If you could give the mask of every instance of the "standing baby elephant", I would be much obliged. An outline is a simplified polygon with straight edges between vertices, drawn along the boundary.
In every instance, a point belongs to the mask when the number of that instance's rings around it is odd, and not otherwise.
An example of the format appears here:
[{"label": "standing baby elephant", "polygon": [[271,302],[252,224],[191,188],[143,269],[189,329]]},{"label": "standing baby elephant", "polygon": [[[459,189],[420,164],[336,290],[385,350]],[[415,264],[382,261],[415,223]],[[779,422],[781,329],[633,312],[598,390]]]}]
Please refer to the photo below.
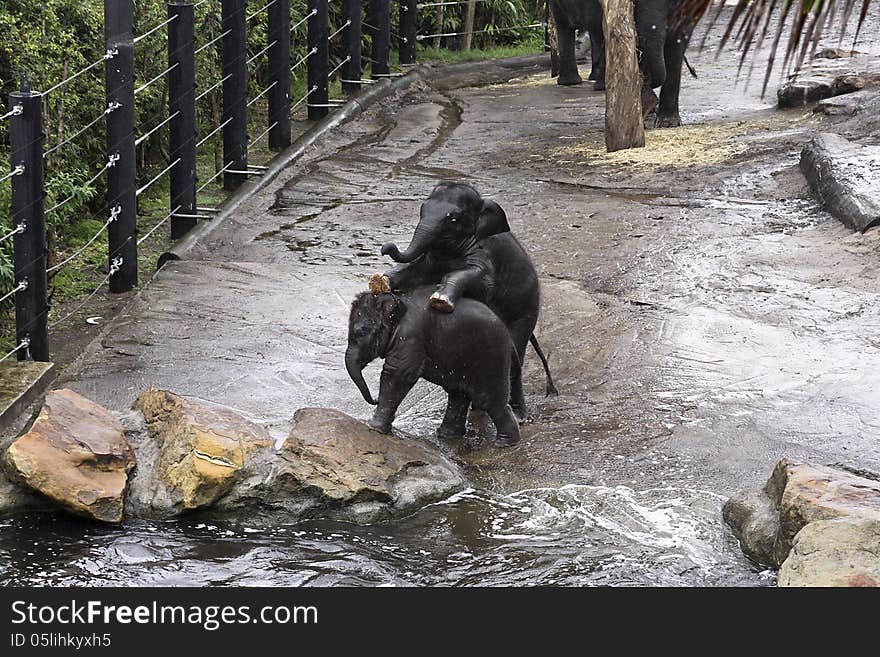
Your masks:
[{"label": "standing baby elephant", "polygon": [[[362,293],[355,298],[351,308],[348,343],[345,360],[347,371],[366,401],[377,406],[369,426],[378,432],[389,433],[399,406],[420,377],[444,388],[448,394],[448,406],[437,436],[444,438],[464,436],[469,404],[488,413],[496,428],[498,446],[516,445],[520,438],[518,423],[509,404],[511,359],[516,357],[513,344],[505,324],[484,304],[470,299],[461,299],[452,314],[434,312],[427,304],[436,287],[424,285],[405,295]],[[377,358],[384,358],[378,401],[374,401],[362,373],[363,367]]]}]

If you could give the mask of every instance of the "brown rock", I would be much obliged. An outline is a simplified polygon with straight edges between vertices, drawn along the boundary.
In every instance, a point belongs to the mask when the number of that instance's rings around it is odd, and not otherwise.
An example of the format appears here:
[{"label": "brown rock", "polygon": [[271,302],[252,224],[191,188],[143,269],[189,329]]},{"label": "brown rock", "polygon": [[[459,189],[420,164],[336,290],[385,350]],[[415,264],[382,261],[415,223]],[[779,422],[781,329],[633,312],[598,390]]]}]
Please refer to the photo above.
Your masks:
[{"label": "brown rock", "polygon": [[23,480],[27,485],[51,499],[70,512],[103,521],[117,523],[122,521],[124,497],[128,474],[135,464],[134,454],[126,440],[122,425],[102,407],[70,390],[64,389],[48,393],[41,413],[29,431],[10,445],[5,456],[12,472]]},{"label": "brown rock", "polygon": [[[339,411],[328,409],[300,409],[294,416],[294,426],[281,451],[282,462],[272,485],[273,495],[298,500],[301,508],[312,507],[306,514],[343,518],[359,522],[369,522],[409,513],[424,505],[441,500],[464,487],[465,482],[457,467],[431,446],[419,440],[384,435],[372,431],[363,423]],[[304,503],[303,498],[310,498],[312,502]]]},{"label": "brown rock", "polygon": [[252,463],[272,451],[273,441],[265,430],[225,408],[183,397],[164,391],[152,389],[141,395],[136,404],[148,423],[150,435],[158,442],[159,450],[156,467],[159,479],[170,488],[172,504],[182,510],[191,510],[210,506],[229,492],[237,481],[249,476]]},{"label": "brown rock", "polygon": [[819,520],[806,525],[794,538],[792,550],[780,569],[778,580],[778,586],[869,587],[880,586],[880,520],[859,518],[839,518],[831,520]]},{"label": "brown rock", "polygon": [[722,508],[723,519],[733,530],[745,555],[757,563],[775,568],[779,566],[775,554],[775,545],[779,527],[779,517],[777,511],[766,495],[760,492],[740,492],[729,499]]}]

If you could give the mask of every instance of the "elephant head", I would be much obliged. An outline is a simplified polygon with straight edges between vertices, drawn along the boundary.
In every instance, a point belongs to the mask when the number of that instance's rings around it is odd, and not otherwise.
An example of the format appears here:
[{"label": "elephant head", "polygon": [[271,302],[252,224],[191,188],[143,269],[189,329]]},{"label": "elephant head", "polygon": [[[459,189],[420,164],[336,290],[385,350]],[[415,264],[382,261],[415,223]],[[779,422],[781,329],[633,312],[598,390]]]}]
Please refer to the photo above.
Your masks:
[{"label": "elephant head", "polygon": [[406,310],[406,306],[395,296],[390,293],[375,295],[370,292],[365,292],[358,295],[352,303],[349,321],[348,344],[345,356],[345,363],[348,374],[359,390],[368,404],[376,405],[363,376],[363,368],[377,358],[384,358],[395,329]]},{"label": "elephant head", "polygon": [[475,249],[481,240],[510,230],[506,215],[501,207],[493,201],[483,199],[474,188],[466,184],[445,182],[438,185],[421,207],[420,219],[408,248],[402,253],[395,243],[387,243],[382,248],[381,253],[400,263],[413,262],[430,250],[452,256],[463,256]]},{"label": "elephant head", "polygon": [[664,50],[668,27],[670,0],[635,0],[635,18],[640,64],[647,85],[651,88],[658,88],[664,84],[666,76],[666,67]]}]

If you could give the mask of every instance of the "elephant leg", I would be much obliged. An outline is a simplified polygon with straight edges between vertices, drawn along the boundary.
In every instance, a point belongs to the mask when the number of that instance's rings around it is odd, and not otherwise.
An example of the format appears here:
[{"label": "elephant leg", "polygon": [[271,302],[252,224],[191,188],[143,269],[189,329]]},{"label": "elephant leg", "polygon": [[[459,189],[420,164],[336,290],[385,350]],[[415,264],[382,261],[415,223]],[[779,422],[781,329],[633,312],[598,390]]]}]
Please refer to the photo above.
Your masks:
[{"label": "elephant leg", "polygon": [[443,277],[439,289],[430,297],[429,302],[431,307],[442,312],[452,312],[458,300],[464,296],[475,298],[486,298],[481,295],[483,271],[476,268],[471,269],[464,269],[452,272]]},{"label": "elephant leg", "polygon": [[419,286],[435,282],[436,278],[427,258],[423,257],[411,263],[398,265],[383,274],[374,274],[370,279],[370,290],[375,294],[379,294],[393,290],[409,290]]},{"label": "elephant leg", "polygon": [[665,43],[664,52],[666,67],[666,77],[661,89],[656,121],[656,127],[661,128],[681,126],[681,121],[679,113],[679,98],[683,61],[687,40],[682,36],[670,34]]},{"label": "elephant leg", "polygon": [[387,359],[380,378],[380,388],[377,405],[372,419],[368,422],[368,426],[375,431],[386,434],[391,433],[392,424],[400,404],[418,380],[421,372],[389,365],[389,360]]},{"label": "elephant leg", "polygon": [[575,53],[575,30],[566,23],[557,21],[557,36],[559,44],[560,68],[560,72],[557,80],[557,84],[567,86],[581,84],[583,81],[578,72]]},{"label": "elephant leg", "polygon": [[509,403],[517,419],[522,422],[528,418],[528,411],[524,396],[522,380],[522,367],[530,337],[536,323],[531,317],[513,323],[508,327],[516,354],[511,358],[510,377],[510,392]]},{"label": "elephant leg", "polygon": [[520,432],[517,420],[510,406],[506,405],[502,407],[498,406],[488,411],[488,412],[496,428],[496,435],[495,444],[500,447],[508,447],[516,445],[520,440]]},{"label": "elephant leg", "polygon": [[594,80],[594,89],[598,91],[605,90],[605,51],[604,34],[601,26],[597,29],[590,29],[589,31],[591,46],[591,73],[589,79]]},{"label": "elephant leg", "polygon": [[448,394],[448,402],[445,414],[442,422],[437,431],[437,437],[441,439],[446,439],[459,438],[464,436],[466,432],[466,425],[467,417],[470,401],[466,394],[459,392],[450,391]]}]

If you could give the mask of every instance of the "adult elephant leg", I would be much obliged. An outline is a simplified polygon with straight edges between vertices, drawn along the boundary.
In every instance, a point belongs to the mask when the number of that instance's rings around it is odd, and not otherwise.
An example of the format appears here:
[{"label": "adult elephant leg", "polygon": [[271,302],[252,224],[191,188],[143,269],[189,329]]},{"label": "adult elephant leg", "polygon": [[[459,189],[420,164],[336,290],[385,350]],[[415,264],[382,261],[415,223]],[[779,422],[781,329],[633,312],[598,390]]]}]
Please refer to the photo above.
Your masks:
[{"label": "adult elephant leg", "polygon": [[446,439],[459,438],[464,436],[466,432],[466,425],[467,417],[470,401],[467,395],[460,392],[449,391],[448,396],[448,401],[446,411],[442,422],[437,431],[437,437],[441,439]]},{"label": "adult elephant leg", "polygon": [[566,86],[579,84],[583,81],[578,72],[575,54],[575,29],[565,17],[560,15],[555,2],[550,5],[556,21],[560,63],[557,84]]},{"label": "adult elephant leg", "polygon": [[681,121],[679,113],[679,99],[683,61],[687,40],[680,36],[669,34],[664,49],[666,68],[666,76],[665,81],[661,89],[656,121],[656,127],[661,128],[681,126]]},{"label": "adult elephant leg", "polygon": [[370,428],[381,433],[391,433],[392,425],[398,409],[403,400],[418,380],[420,372],[407,368],[397,367],[387,359],[380,378],[380,388],[377,406],[372,419],[367,423]]},{"label": "adult elephant leg", "polygon": [[533,318],[525,318],[515,322],[508,327],[517,357],[512,358],[510,370],[510,394],[509,403],[517,419],[522,422],[528,418],[528,411],[524,396],[522,380],[522,367],[530,337],[536,323]]},{"label": "adult elephant leg", "polygon": [[496,438],[495,443],[500,447],[507,447],[516,445],[520,440],[520,432],[517,420],[510,406],[506,405],[496,407],[487,410],[496,428]]},{"label": "adult elephant leg", "polygon": [[588,18],[587,30],[589,34],[591,45],[591,73],[589,79],[594,80],[594,90],[605,90],[605,43],[603,23],[603,9],[598,0],[590,0],[587,6]]}]

